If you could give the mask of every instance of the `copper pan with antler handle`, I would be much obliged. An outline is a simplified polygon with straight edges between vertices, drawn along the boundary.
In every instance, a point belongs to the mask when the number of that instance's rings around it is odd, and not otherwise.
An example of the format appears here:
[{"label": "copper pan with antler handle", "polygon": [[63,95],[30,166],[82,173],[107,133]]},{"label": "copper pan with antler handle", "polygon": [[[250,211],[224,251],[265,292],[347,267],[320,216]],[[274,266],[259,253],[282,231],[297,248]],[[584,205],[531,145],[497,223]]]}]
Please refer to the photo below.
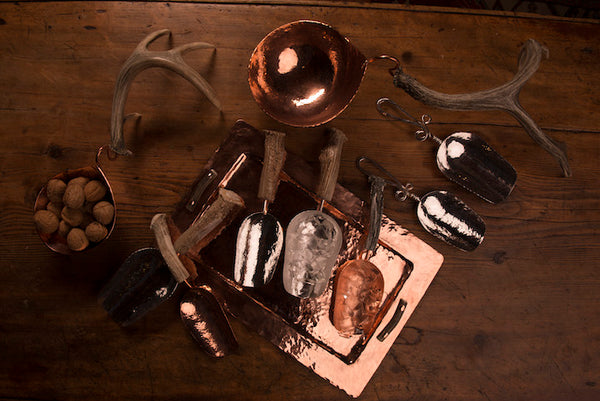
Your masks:
[{"label": "copper pan with antler handle", "polygon": [[535,40],[529,39],[522,49],[518,61],[518,70],[513,79],[493,89],[461,94],[445,94],[430,89],[403,71],[398,60],[394,56],[382,55],[368,58],[352,45],[349,40],[329,25],[317,21],[301,20],[282,25],[271,32],[256,46],[251,56],[248,68],[250,89],[256,101],[266,114],[281,122],[292,126],[309,127],[324,124],[339,115],[352,101],[360,86],[369,64],[378,59],[390,60],[396,64],[390,71],[393,76],[393,84],[424,104],[451,110],[499,110],[506,111],[515,118],[532,138],[538,144],[557,159],[565,176],[570,176],[571,172],[566,154],[556,143],[543,132],[517,100],[521,89],[537,69],[543,57],[548,55],[548,50]]}]

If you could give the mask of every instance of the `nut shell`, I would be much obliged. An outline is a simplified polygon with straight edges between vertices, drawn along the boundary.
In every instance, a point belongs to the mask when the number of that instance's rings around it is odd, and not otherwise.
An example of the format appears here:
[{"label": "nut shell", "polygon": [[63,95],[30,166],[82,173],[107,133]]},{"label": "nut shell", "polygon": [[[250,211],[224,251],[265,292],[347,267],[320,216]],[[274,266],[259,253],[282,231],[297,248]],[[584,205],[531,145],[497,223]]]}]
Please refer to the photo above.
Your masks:
[{"label": "nut shell", "polygon": [[111,223],[114,217],[114,206],[110,203],[106,201],[99,201],[93,208],[93,214],[96,220],[101,223],[107,225]]},{"label": "nut shell", "polygon": [[89,245],[89,241],[85,234],[83,230],[79,228],[73,228],[67,236],[67,244],[70,249],[74,251],[81,251],[85,249]]},{"label": "nut shell", "polygon": [[58,229],[59,223],[58,217],[50,211],[46,210],[40,210],[35,213],[34,218],[37,227],[40,232],[46,234],[50,234],[54,232]]},{"label": "nut shell", "polygon": [[72,228],[73,227],[66,222],[67,221],[61,220],[59,223],[58,229],[58,233],[61,237],[66,238],[68,234]]},{"label": "nut shell", "polygon": [[89,241],[94,242],[99,242],[103,240],[107,236],[108,232],[107,228],[102,224],[98,222],[92,222],[87,226],[85,230],[85,234],[89,240]]},{"label": "nut shell", "polygon": [[81,208],[85,201],[85,196],[84,191],[82,186],[75,184],[69,183],[66,189],[63,197],[63,201],[65,205],[71,208],[76,209]]},{"label": "nut shell", "polygon": [[82,211],[78,209],[74,209],[67,206],[65,206],[61,212],[61,216],[64,221],[70,225],[74,227],[78,226],[82,223],[84,216]]},{"label": "nut shell", "polygon": [[47,210],[52,212],[53,213],[54,213],[59,219],[61,214],[63,206],[62,203],[49,202],[47,206],[46,207]]},{"label": "nut shell", "polygon": [[97,180],[92,180],[86,184],[84,188],[85,198],[86,202],[97,202],[101,200],[105,197],[107,190],[106,186],[101,182]]},{"label": "nut shell", "polygon": [[46,189],[46,193],[50,201],[56,203],[62,203],[62,199],[66,189],[67,185],[65,182],[59,179],[51,179],[47,184]]},{"label": "nut shell", "polygon": [[80,176],[72,179],[68,182],[68,185],[78,185],[82,187],[83,187],[89,182],[89,178],[84,176]]}]

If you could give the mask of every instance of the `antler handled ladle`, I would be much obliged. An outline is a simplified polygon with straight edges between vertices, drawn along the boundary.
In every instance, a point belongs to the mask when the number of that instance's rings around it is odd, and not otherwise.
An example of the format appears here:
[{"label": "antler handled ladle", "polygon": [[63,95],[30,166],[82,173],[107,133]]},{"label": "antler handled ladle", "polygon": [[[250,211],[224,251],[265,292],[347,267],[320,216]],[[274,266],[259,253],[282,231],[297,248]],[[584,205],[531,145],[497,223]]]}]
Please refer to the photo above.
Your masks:
[{"label": "antler handled ladle", "polygon": [[339,115],[352,101],[364,77],[368,64],[377,59],[392,60],[396,65],[389,70],[393,77],[393,84],[421,102],[441,108],[455,110],[504,110],[515,118],[532,138],[538,144],[558,160],[565,176],[570,176],[571,172],[566,154],[556,143],[543,132],[520,104],[518,99],[520,90],[537,69],[543,57],[548,55],[549,50],[533,39],[526,41],[519,56],[518,69],[513,79],[493,89],[463,94],[446,94],[431,90],[403,71],[397,58],[386,55],[367,58],[342,35],[330,26],[320,22],[303,20],[286,24],[272,31],[255,48],[249,63],[249,84],[253,95],[263,111],[275,119],[288,125],[306,127],[324,124]]}]

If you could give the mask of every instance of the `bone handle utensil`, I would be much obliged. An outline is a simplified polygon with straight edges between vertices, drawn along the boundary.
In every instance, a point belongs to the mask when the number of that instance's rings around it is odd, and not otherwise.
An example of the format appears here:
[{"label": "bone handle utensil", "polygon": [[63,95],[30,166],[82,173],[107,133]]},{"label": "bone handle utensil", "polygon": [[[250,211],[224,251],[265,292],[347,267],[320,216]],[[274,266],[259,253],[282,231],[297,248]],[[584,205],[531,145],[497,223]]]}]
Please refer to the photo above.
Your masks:
[{"label": "bone handle utensil", "polygon": [[263,200],[269,202],[273,202],[276,194],[279,180],[279,174],[285,162],[286,154],[284,142],[285,140],[285,134],[280,132],[269,130],[265,130],[265,147],[264,162],[261,175],[258,192],[258,197]]},{"label": "bone handle utensil", "polygon": [[328,202],[332,199],[339,173],[342,151],[343,145],[347,140],[347,138],[341,130],[335,128],[331,128],[329,142],[320,154],[319,159],[321,167],[321,172],[319,184],[316,192],[318,197]]},{"label": "bone handle utensil", "polygon": [[268,213],[268,207],[270,202],[274,201],[279,181],[279,175],[285,161],[284,132],[264,131],[265,137],[264,158],[258,192],[258,198],[264,200],[262,212],[253,213],[245,218],[241,223],[236,241],[236,249],[234,267],[234,281],[246,287],[257,287],[267,284],[272,278],[279,260],[284,240],[283,228],[277,218]]},{"label": "bone handle utensil", "polygon": [[335,219],[323,212],[324,203],[331,200],[336,186],[340,163],[343,144],[347,139],[341,130],[333,128],[329,130],[329,141],[322,150],[319,158],[321,170],[317,193],[321,200],[317,210],[306,210],[296,215],[289,223],[286,236],[286,245],[283,276],[284,288],[289,294],[301,298],[316,297],[322,294],[326,288],[342,244],[342,231]]}]

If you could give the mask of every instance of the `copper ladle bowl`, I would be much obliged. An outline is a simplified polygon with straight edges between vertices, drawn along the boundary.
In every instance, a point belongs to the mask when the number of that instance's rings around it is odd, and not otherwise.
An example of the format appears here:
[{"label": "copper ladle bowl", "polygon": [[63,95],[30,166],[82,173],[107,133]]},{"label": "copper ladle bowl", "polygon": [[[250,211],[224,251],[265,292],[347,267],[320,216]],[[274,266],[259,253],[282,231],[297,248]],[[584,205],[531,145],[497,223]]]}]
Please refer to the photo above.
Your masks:
[{"label": "copper ladle bowl", "polygon": [[354,97],[362,81],[368,61],[347,39],[331,27],[320,22],[302,20],[283,25],[270,33],[258,44],[251,57],[249,65],[249,83],[253,96],[264,112],[276,120],[288,125],[300,127],[309,127],[323,124],[333,119],[345,109]]}]

